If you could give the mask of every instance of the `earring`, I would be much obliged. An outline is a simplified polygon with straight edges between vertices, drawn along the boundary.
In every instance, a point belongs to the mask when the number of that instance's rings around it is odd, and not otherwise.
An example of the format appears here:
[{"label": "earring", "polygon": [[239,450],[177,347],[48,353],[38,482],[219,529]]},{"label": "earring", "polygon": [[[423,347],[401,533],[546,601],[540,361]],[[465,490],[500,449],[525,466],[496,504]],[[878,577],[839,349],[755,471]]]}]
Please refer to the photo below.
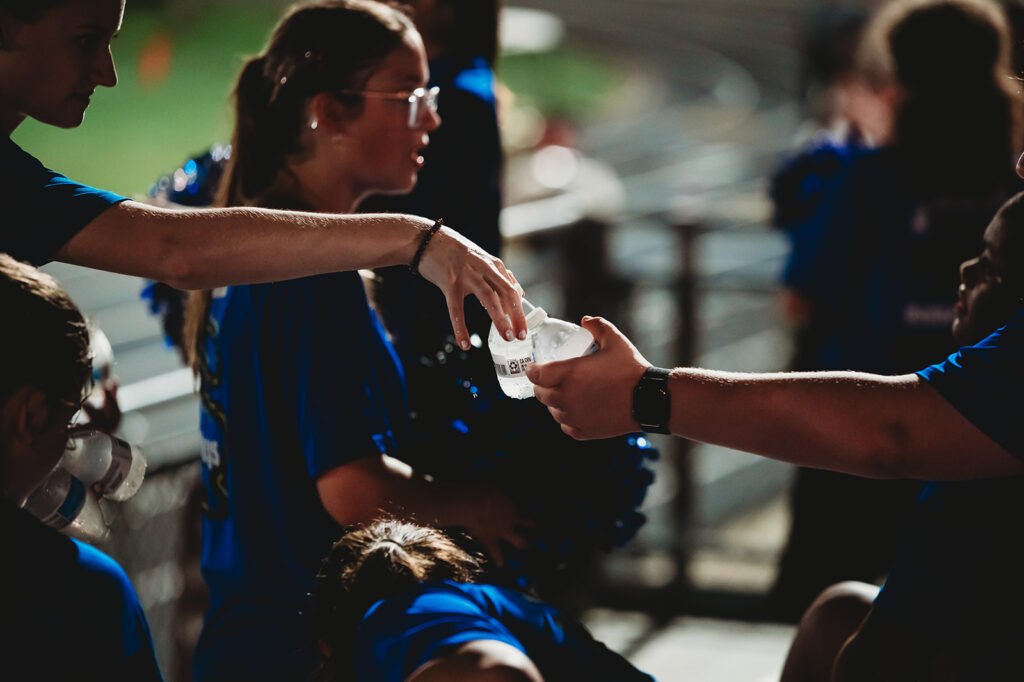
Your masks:
[{"label": "earring", "polygon": [[310,123],[310,126],[309,124],[310,129],[315,130],[318,128],[318,122],[317,118],[314,117]]}]

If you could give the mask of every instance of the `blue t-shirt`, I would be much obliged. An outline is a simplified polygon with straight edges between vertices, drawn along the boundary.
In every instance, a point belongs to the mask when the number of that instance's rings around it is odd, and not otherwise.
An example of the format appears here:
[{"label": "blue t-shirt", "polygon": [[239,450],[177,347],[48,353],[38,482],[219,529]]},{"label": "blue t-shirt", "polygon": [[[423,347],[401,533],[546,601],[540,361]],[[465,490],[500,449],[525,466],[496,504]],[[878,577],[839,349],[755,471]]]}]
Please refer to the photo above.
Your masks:
[{"label": "blue t-shirt", "polygon": [[134,682],[161,680],[154,653],[148,625],[134,589],[122,568],[106,554],[88,545],[66,537],[48,527],[4,498],[0,503],[0,535],[9,549],[3,561],[3,593],[0,611],[0,664],[6,672],[19,674],[23,679],[54,680],[104,680]]},{"label": "blue t-shirt", "polygon": [[402,372],[383,330],[369,306],[358,273],[345,272],[276,283],[233,287],[215,292],[208,321],[201,392],[202,475],[207,491],[203,536],[202,570],[212,596],[196,655],[197,679],[305,679],[317,662],[306,614],[317,568],[343,530],[322,506],[316,487],[318,475],[362,457],[385,452],[397,456],[407,416]]},{"label": "blue t-shirt", "polygon": [[789,210],[791,222],[785,225],[792,247],[783,272],[783,283],[813,304],[813,315],[801,338],[801,370],[855,370],[886,374],[909,373],[928,363],[940,361],[956,348],[949,334],[959,281],[959,265],[981,251],[983,231],[1006,194],[994,190],[989,197],[950,199],[924,197],[908,180],[909,169],[899,151],[891,149],[871,150],[855,147],[833,153],[834,168],[806,198],[812,207],[804,212]]},{"label": "blue t-shirt", "polygon": [[[1024,611],[1024,563],[1017,540],[1024,515],[1024,477],[1015,476],[988,480],[929,483],[924,490],[887,580],[875,603],[876,608],[915,631],[951,645],[977,647],[1008,637],[1019,644],[1024,635],[1018,616]],[[968,420],[1014,456],[1024,458],[1024,348],[1024,310],[1007,325],[974,346],[963,348],[945,361],[917,373]]]},{"label": "blue t-shirt", "polygon": [[649,681],[653,679],[592,638],[582,625],[565,617],[555,608],[516,591],[495,586],[438,581],[424,583],[401,595],[378,602],[368,610],[357,632],[354,647],[356,678],[359,682],[400,682],[423,664],[470,641],[491,640],[503,642],[523,652],[531,659],[548,682],[583,680]]},{"label": "blue t-shirt", "polygon": [[86,225],[109,207],[126,199],[118,195],[76,183],[60,174],[45,168],[40,162],[17,146],[9,137],[0,141],[0,203],[3,207],[0,228],[0,251],[38,267],[52,260],[56,253]]}]

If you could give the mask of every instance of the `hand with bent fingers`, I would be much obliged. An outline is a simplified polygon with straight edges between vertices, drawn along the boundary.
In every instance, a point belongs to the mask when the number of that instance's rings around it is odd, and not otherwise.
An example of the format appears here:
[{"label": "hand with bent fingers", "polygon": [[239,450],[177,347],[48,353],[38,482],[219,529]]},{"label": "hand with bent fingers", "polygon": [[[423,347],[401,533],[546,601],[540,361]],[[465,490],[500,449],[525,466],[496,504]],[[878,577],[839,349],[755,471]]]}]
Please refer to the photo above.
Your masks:
[{"label": "hand with bent fingers", "polygon": [[459,524],[467,530],[474,539],[483,545],[492,561],[499,567],[504,566],[504,556],[500,546],[502,541],[506,542],[520,550],[526,550],[528,543],[519,530],[536,526],[533,522],[520,516],[519,511],[511,500],[492,483],[465,483],[459,494],[461,498]]},{"label": "hand with bent fingers", "polygon": [[457,343],[464,350],[468,350],[470,346],[464,311],[464,298],[473,293],[487,311],[500,332],[509,340],[515,338],[526,339],[526,324],[521,302],[522,288],[501,260],[491,255],[453,229],[443,226],[432,239],[424,252],[419,269],[423,277],[440,288],[445,297]]},{"label": "hand with bent fingers", "polygon": [[537,399],[544,404],[565,433],[578,440],[605,438],[640,431],[640,426],[632,417],[632,392],[640,377],[651,365],[622,333],[611,323],[601,317],[584,317],[581,325],[592,333],[599,350],[593,354],[574,359],[531,365],[527,371],[528,378],[533,382]]}]

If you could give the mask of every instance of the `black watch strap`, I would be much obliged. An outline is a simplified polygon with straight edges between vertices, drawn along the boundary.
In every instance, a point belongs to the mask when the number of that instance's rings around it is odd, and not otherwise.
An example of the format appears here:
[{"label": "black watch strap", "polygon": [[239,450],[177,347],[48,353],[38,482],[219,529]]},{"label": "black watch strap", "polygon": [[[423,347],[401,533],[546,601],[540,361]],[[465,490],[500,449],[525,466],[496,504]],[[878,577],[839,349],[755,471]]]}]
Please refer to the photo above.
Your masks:
[{"label": "black watch strap", "polygon": [[643,430],[652,433],[670,434],[669,421],[671,411],[670,396],[668,388],[668,378],[671,370],[661,368],[651,367],[646,370],[634,388],[632,410],[633,416]]}]

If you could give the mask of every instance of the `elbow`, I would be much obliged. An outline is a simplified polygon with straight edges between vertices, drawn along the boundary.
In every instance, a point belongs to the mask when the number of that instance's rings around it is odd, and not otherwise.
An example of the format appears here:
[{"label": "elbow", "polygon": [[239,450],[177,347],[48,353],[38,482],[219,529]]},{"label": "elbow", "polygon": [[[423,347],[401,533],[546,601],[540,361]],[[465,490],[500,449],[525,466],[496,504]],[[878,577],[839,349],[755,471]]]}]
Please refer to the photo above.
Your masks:
[{"label": "elbow", "polygon": [[907,430],[896,424],[889,424],[873,437],[868,439],[851,454],[851,458],[858,462],[855,473],[866,477],[878,479],[905,479],[918,477],[913,465],[916,460],[912,455],[911,441]]},{"label": "elbow", "polygon": [[173,235],[169,235],[163,239],[160,251],[163,255],[160,261],[161,281],[175,288],[182,290],[194,290],[207,288],[207,282],[200,263],[200,255]]}]

